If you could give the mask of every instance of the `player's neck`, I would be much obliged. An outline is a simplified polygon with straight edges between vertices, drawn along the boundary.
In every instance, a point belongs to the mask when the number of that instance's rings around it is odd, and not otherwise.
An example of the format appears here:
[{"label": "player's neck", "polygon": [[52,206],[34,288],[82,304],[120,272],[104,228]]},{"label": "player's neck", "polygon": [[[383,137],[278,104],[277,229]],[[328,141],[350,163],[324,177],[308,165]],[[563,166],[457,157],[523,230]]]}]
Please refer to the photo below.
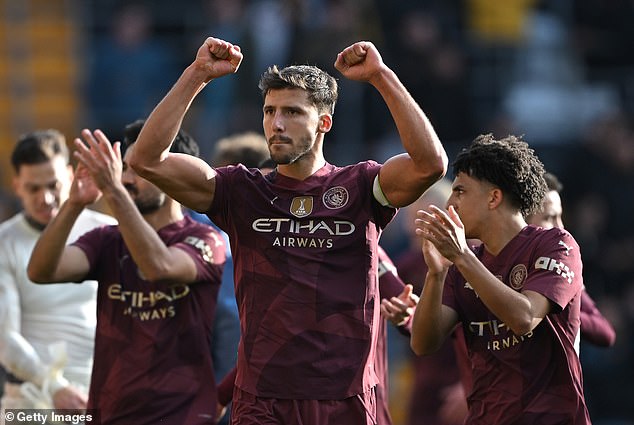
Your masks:
[{"label": "player's neck", "polygon": [[483,243],[487,251],[492,255],[497,256],[511,240],[517,236],[526,225],[526,223],[520,213],[516,215],[510,216],[502,220],[496,219],[494,223],[490,223],[487,227],[487,231],[483,234],[479,238]]},{"label": "player's neck", "polygon": [[323,156],[319,156],[318,158],[314,158],[309,161],[307,160],[304,161],[300,160],[290,164],[278,165],[277,169],[278,173],[287,177],[302,181],[311,176],[326,164],[326,162]]}]

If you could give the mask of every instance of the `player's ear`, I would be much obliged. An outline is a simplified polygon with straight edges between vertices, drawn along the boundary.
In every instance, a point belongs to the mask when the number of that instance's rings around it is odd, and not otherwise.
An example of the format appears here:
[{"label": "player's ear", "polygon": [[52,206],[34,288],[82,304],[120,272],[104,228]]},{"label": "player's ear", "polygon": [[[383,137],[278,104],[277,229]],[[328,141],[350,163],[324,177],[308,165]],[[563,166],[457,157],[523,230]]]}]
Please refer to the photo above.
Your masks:
[{"label": "player's ear", "polygon": [[504,198],[502,190],[496,187],[490,188],[488,201],[489,207],[489,209],[493,210],[500,206]]},{"label": "player's ear", "polygon": [[332,127],[332,115],[330,114],[323,114],[319,116],[319,120],[318,131],[324,133],[325,133],[329,132]]}]

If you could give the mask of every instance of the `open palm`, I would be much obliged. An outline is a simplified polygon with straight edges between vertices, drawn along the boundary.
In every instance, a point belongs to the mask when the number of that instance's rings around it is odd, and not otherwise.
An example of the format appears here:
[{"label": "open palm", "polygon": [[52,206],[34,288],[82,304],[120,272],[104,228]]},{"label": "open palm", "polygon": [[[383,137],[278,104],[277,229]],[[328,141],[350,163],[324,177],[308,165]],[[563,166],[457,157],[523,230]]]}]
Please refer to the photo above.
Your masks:
[{"label": "open palm", "polygon": [[76,169],[74,178],[70,194],[71,199],[83,205],[89,205],[99,200],[102,194],[85,166],[81,163],[79,163]]}]

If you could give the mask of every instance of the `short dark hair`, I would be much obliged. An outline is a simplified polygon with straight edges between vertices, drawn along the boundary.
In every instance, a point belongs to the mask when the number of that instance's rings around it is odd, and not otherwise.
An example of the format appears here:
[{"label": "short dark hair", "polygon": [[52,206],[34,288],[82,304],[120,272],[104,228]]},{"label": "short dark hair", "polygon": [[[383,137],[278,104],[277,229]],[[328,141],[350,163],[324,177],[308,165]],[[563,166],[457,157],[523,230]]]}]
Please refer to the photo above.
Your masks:
[{"label": "short dark hair", "polygon": [[542,201],[547,191],[547,187],[544,175],[544,166],[534,152],[522,138],[518,136],[511,135],[496,141],[491,134],[477,136],[470,146],[460,151],[453,164],[454,175],[462,172],[476,179],[487,181],[500,188],[513,205],[519,209],[524,216],[528,215],[540,210]]},{"label": "short dark hair", "polygon": [[[188,154],[194,156],[199,157],[200,153],[200,149],[198,144],[193,137],[181,128],[178,132],[170,148],[170,152]],[[136,142],[142,128],[145,123],[145,119],[139,119],[125,126],[124,131],[124,139],[121,146],[122,154],[123,155],[129,146]]]},{"label": "short dark hair", "polygon": [[249,131],[235,134],[220,139],[216,143],[212,160],[212,165],[216,167],[241,164],[248,168],[258,168],[261,162],[267,159],[270,155],[267,143],[265,137],[260,133]]},{"label": "short dark hair", "polygon": [[557,176],[549,172],[545,172],[544,177],[545,180],[547,185],[548,191],[555,191],[559,194],[563,189],[563,185],[557,177]]},{"label": "short dark hair", "polygon": [[11,163],[16,173],[18,173],[21,166],[25,164],[39,164],[47,162],[58,156],[63,158],[68,165],[69,161],[69,151],[65,137],[61,132],[55,129],[47,129],[43,130],[38,130],[24,134],[19,138],[11,155]]},{"label": "short dark hair", "polygon": [[267,69],[262,75],[258,85],[264,99],[270,90],[287,89],[301,89],[307,91],[309,100],[316,106],[319,111],[326,111],[333,114],[338,96],[338,86],[335,78],[330,75],[316,66],[304,65],[295,65],[286,67],[279,69],[275,64]]}]

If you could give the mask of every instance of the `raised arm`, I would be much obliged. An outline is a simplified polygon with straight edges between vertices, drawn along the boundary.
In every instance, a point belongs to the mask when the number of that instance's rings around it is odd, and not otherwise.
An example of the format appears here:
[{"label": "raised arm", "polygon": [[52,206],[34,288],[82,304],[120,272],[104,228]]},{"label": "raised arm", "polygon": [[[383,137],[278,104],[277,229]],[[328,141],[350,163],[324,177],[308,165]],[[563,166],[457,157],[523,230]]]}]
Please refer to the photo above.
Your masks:
[{"label": "raised arm", "polygon": [[342,51],[337,57],[335,67],[346,77],[353,80],[368,82],[376,88],[386,103],[394,120],[406,153],[392,157],[382,166],[379,177],[381,189],[391,205],[397,207],[406,206],[418,199],[422,193],[434,183],[445,175],[448,161],[446,153],[437,135],[427,117],[393,71],[385,65],[375,46],[369,42],[358,42]]},{"label": "raised arm", "polygon": [[454,328],[458,322],[457,313],[449,307],[442,304],[442,297],[445,279],[450,264],[429,241],[423,240],[422,248],[428,268],[422,292],[414,313],[411,332],[410,346],[417,355],[425,355],[430,354],[438,350]]},{"label": "raised arm", "polygon": [[[121,157],[120,146],[118,142],[113,146],[103,132],[96,130],[94,134],[84,129],[81,134],[84,140],[75,139],[76,156],[89,171],[93,180],[103,194],[104,198],[118,222],[120,231],[126,246],[143,276],[150,281],[160,281],[168,283],[193,283],[198,276],[196,265],[188,253],[177,247],[167,246],[159,236],[157,232],[141,214],[124,185],[122,178],[124,164]],[[172,216],[182,218],[180,205],[170,199],[165,200],[177,212]],[[136,181],[133,175],[127,174],[126,183],[134,186]],[[136,144],[128,148],[129,154],[133,154]]]},{"label": "raised arm", "polygon": [[206,211],[212,202],[215,189],[214,180],[215,172],[205,161],[191,156],[168,152],[170,147],[194,98],[208,83],[214,79],[237,71],[242,59],[240,48],[222,40],[209,37],[201,46],[193,63],[186,68],[172,88],[155,108],[146,121],[137,139],[135,152],[128,158],[128,164],[141,176],[152,182],[171,197],[186,206],[197,211]]},{"label": "raised arm", "polygon": [[71,189],[69,198],[62,206],[58,214],[46,227],[40,236],[32,252],[27,270],[29,279],[37,283],[53,283],[81,281],[89,271],[90,266],[87,258],[82,250],[74,246],[66,245],[67,240],[71,230],[78,217],[86,206],[96,201],[101,195],[91,179],[86,169],[80,165],[77,168]]}]

